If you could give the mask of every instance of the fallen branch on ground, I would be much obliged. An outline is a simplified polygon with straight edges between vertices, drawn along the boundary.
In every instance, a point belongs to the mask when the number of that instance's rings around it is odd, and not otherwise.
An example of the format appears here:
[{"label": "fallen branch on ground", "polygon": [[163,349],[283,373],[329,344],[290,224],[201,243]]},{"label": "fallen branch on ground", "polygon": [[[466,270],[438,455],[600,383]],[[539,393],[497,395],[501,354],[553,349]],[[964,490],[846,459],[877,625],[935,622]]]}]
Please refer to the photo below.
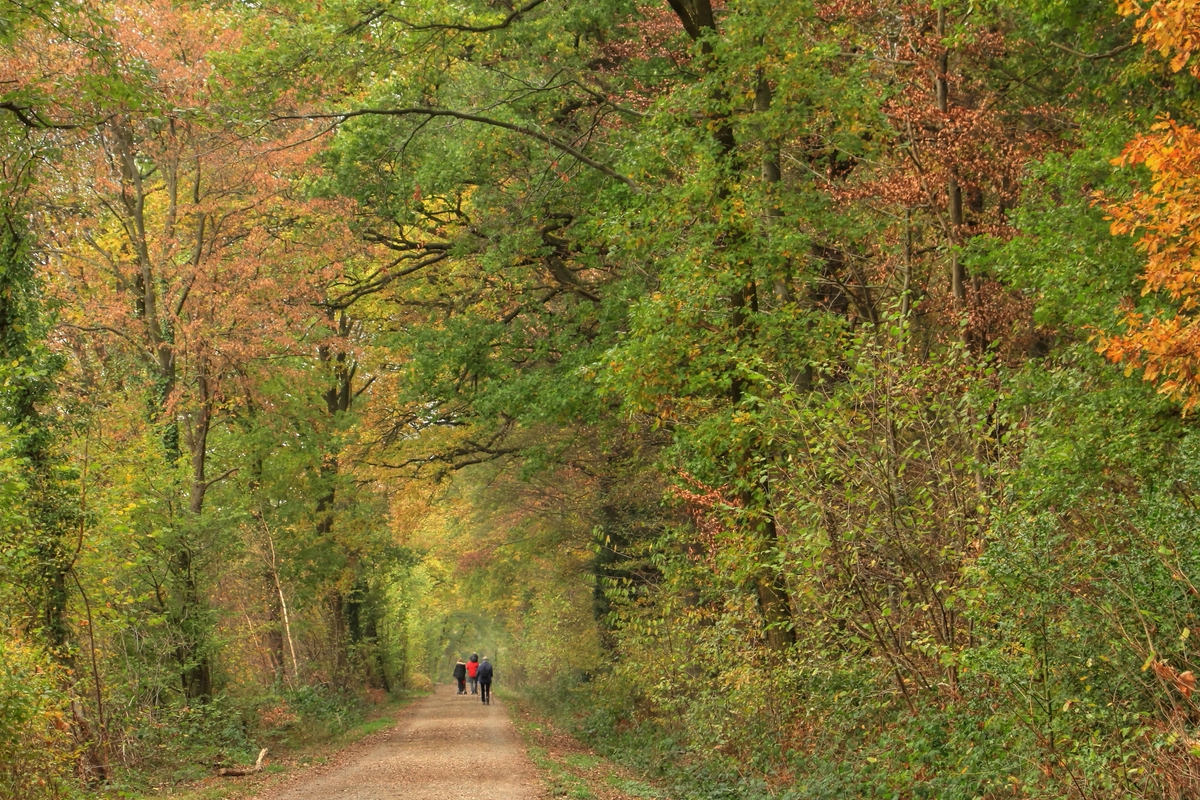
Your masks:
[{"label": "fallen branch on ground", "polygon": [[261,748],[254,766],[246,768],[223,768],[218,771],[218,776],[226,777],[243,776],[254,774],[262,770],[264,758],[268,751],[268,748]]}]

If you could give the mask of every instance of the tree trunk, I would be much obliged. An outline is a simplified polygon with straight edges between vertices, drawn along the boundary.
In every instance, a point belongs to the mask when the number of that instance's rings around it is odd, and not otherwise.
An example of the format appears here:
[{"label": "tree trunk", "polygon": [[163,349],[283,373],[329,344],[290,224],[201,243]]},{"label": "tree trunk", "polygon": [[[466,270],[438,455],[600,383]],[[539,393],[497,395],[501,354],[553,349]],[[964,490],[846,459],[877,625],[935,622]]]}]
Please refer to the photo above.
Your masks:
[{"label": "tree trunk", "polygon": [[[748,490],[742,492],[740,497],[752,528],[758,535],[759,552],[754,555],[764,565],[754,579],[758,601],[764,622],[764,634],[772,648],[784,649],[794,641],[790,599],[785,579],[778,568],[769,564],[778,548],[778,532],[770,497],[769,476],[763,474],[761,498]],[[723,203],[731,194],[730,180],[736,180],[741,169],[732,118],[723,108],[733,93],[723,89],[716,92],[713,98],[712,124],[723,173],[717,193],[718,203]],[[730,295],[730,324],[735,338],[739,343],[753,342],[755,335],[755,317],[759,312],[758,286],[752,271]],[[702,55],[711,59],[715,51],[706,37],[717,32],[711,0],[669,0],[670,5],[693,40],[699,41]],[[764,143],[764,154],[761,164],[762,177],[768,188],[782,178],[773,143]],[[769,110],[772,101],[770,85],[760,74],[755,85],[755,110],[760,113]],[[742,404],[745,392],[745,381],[735,372],[731,380],[729,399],[733,407]],[[735,474],[751,469],[756,460],[751,453],[733,453]],[[776,280],[776,295],[787,290],[786,284]],[[776,208],[769,215],[778,218],[782,213]],[[733,238],[742,235],[733,231]]]},{"label": "tree trunk", "polygon": [[[155,364],[158,387],[157,412],[163,426],[162,441],[165,459],[172,468],[181,458],[179,418],[170,411],[177,383],[177,368],[174,344],[174,319],[182,310],[182,297],[174,309],[161,307],[155,265],[151,255],[146,217],[147,195],[139,165],[135,139],[127,120],[117,116],[109,129],[115,158],[120,168],[122,185],[121,200],[127,220],[126,232],[137,259],[137,270],[127,288],[134,289],[134,315],[144,322],[145,348]],[[201,613],[203,606],[190,543],[181,535],[172,558],[172,567],[179,585],[171,621],[181,637],[176,652],[184,695],[190,699],[202,699],[212,696],[212,672],[208,654],[204,647],[205,632]],[[187,431],[192,473],[187,505],[193,522],[201,514],[208,485],[205,478],[206,446],[212,410],[206,378],[202,375],[199,383],[200,407]],[[167,226],[175,226],[178,186],[168,190]],[[197,170],[193,187],[193,197],[199,197],[201,176]],[[195,258],[199,258],[203,243],[198,238]],[[200,223],[197,236],[202,238],[204,229]]]},{"label": "tree trunk", "polygon": [[268,547],[268,577],[275,589],[274,601],[270,605],[272,622],[275,623],[268,638],[273,655],[278,678],[288,679],[284,648],[285,640],[291,659],[292,668],[290,678],[293,682],[299,678],[298,661],[290,625],[290,615],[282,585],[279,578],[276,553],[272,534],[265,520],[259,515]]},{"label": "tree trunk", "polygon": [[[951,247],[950,272],[951,295],[961,308],[966,308],[966,287],[967,279],[965,267],[961,262],[957,249],[959,242],[959,233],[964,220],[962,192],[956,167],[951,165],[947,182],[947,198],[949,218],[949,242]],[[950,108],[948,80],[949,58],[949,51],[944,48],[938,62],[938,73],[935,79],[935,91],[937,107],[944,116],[948,116]],[[937,12],[937,31],[943,47],[946,33],[946,10],[942,6]]]},{"label": "tree trunk", "polygon": [[[204,646],[206,634],[204,622],[201,618],[203,603],[190,549],[186,544],[181,550],[179,562],[183,584],[181,616],[183,641],[181,647],[184,694],[190,699],[206,699],[212,696],[212,677],[211,660]],[[212,399],[209,392],[209,381],[202,371],[197,380],[198,407],[188,418],[188,439],[191,473],[188,509],[194,523],[198,521],[202,514],[207,491],[210,486],[206,476],[207,458],[207,442],[212,420]]]},{"label": "tree trunk", "polygon": [[[348,413],[357,395],[353,388],[358,366],[347,352],[354,322],[346,311],[342,310],[335,319],[330,311],[330,321],[338,337],[347,344],[336,348],[323,344],[318,350],[318,360],[332,371],[331,380],[323,396],[331,430],[335,432],[341,419]],[[317,522],[316,531],[319,537],[328,538],[332,533],[335,521],[335,505],[337,498],[336,482],[340,471],[340,448],[332,445],[322,460],[320,474],[324,490],[316,505]],[[347,599],[339,588],[335,588],[330,596],[331,640],[334,650],[334,678],[340,683],[349,677],[349,638],[347,634]]]}]

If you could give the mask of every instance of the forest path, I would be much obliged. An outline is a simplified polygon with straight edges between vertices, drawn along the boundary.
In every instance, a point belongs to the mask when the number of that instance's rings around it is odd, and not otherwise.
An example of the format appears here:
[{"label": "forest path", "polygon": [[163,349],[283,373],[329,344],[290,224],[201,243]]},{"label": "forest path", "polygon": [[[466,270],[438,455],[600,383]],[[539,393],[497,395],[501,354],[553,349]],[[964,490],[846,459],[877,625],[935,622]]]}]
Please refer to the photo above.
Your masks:
[{"label": "forest path", "polygon": [[298,775],[293,780],[262,795],[264,800],[447,800],[473,796],[490,800],[535,800],[544,796],[537,774],[501,702],[495,699],[489,707],[482,704],[477,695],[458,696],[454,686],[438,685],[434,694],[414,704],[399,717],[397,725],[370,738],[363,746],[350,749],[319,774]]}]

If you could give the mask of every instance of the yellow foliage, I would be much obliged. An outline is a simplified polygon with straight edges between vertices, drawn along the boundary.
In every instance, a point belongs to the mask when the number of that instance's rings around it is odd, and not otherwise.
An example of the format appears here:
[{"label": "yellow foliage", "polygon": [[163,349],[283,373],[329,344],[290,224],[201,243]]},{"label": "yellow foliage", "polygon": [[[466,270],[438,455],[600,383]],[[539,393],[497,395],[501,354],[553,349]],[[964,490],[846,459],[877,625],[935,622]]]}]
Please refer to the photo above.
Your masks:
[{"label": "yellow foliage", "polygon": [[62,796],[60,781],[69,777],[73,753],[65,706],[65,698],[58,685],[58,672],[46,653],[17,637],[0,636],[0,797],[27,800]]}]

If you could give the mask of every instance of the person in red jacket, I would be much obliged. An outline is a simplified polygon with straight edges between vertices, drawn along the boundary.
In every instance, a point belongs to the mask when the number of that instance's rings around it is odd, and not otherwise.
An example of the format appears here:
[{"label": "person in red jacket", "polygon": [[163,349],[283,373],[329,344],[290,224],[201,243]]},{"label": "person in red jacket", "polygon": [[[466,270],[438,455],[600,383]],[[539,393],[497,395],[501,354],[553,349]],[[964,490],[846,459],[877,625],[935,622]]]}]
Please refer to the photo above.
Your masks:
[{"label": "person in red jacket", "polygon": [[478,686],[478,679],[479,657],[477,653],[473,653],[466,664],[466,672],[470,687],[470,694],[477,694]]}]

